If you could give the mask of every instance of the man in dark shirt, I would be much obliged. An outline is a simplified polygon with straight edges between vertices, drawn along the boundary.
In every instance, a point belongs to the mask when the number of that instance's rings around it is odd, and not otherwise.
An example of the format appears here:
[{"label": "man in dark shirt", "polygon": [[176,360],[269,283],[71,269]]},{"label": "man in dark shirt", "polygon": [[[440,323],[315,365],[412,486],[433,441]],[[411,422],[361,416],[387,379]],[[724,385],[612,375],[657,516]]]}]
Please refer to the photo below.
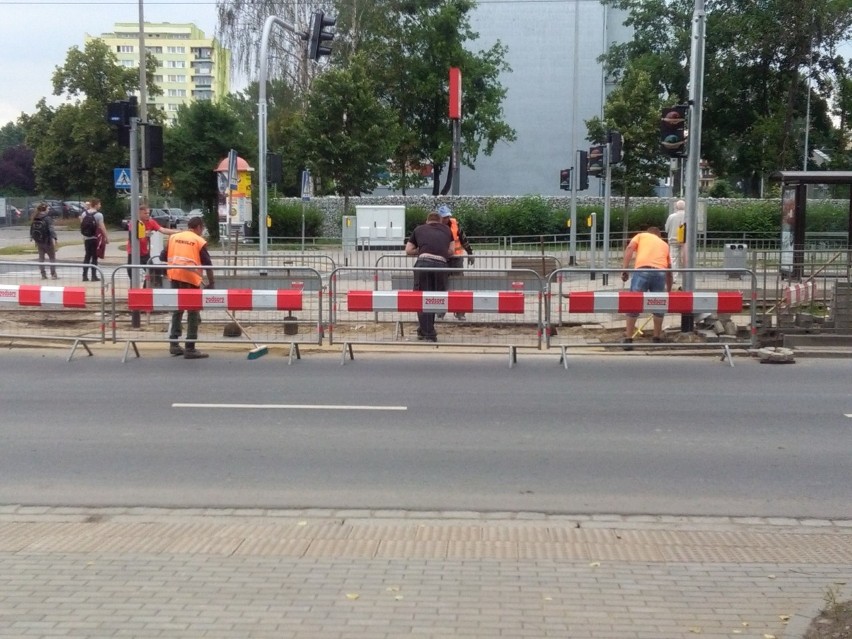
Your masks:
[{"label": "man in dark shirt", "polygon": [[[405,248],[407,255],[416,256],[414,275],[414,290],[423,291],[447,291],[448,271],[435,271],[426,269],[433,268],[447,269],[448,259],[453,253],[454,240],[449,227],[442,224],[440,214],[434,211],[428,214],[426,223],[416,227],[409,238]],[[418,339],[436,342],[437,336],[435,329],[435,312],[417,312],[419,327],[417,333]]]}]

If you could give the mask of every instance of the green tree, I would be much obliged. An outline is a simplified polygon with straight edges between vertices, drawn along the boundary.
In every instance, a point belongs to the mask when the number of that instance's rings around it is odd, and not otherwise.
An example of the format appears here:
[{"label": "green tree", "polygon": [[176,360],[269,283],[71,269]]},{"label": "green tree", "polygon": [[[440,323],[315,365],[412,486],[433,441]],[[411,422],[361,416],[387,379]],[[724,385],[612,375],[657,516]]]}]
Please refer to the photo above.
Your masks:
[{"label": "green tree", "polygon": [[[652,196],[654,187],[660,179],[668,174],[668,162],[661,157],[659,151],[659,121],[662,102],[648,72],[644,70],[629,67],[625,72],[619,85],[610,93],[604,106],[604,119],[595,117],[587,121],[588,139],[597,144],[605,144],[609,130],[619,131],[623,136],[622,163],[612,166],[613,191],[625,197],[625,211],[629,210],[630,196]],[[626,232],[627,218],[625,214],[624,220]]]},{"label": "green tree", "polygon": [[[747,192],[757,192],[765,174],[774,170],[799,167],[802,155],[808,90],[812,91],[810,130],[815,139],[831,135],[831,122],[825,109],[839,69],[835,48],[849,35],[852,18],[852,5],[846,0],[768,0],[756,3],[749,0],[721,0],[708,4],[707,15],[702,144],[702,158],[707,159],[718,176],[744,183]],[[608,70],[616,76],[630,64],[646,69],[659,92],[669,104],[686,101],[693,6],[692,0],[613,0],[612,5],[629,12],[628,24],[636,30],[633,41],[612,48],[605,57]],[[806,78],[813,78],[813,88],[809,90]]]},{"label": "green tree", "polygon": [[7,122],[0,130],[0,154],[10,148],[19,146],[24,144],[26,132],[24,127],[19,123]]},{"label": "green tree", "polygon": [[199,101],[180,106],[173,124],[164,130],[164,161],[163,173],[170,179],[174,193],[181,199],[203,203],[205,209],[209,211],[206,223],[208,229],[218,229],[218,185],[215,170],[233,147],[243,159],[253,157],[251,148],[247,148],[243,142],[248,138],[236,115],[227,105],[204,101]]},{"label": "green tree", "polygon": [[407,173],[407,168],[431,163],[433,167],[433,195],[449,192],[452,177],[447,169],[447,183],[441,188],[441,176],[450,164],[452,149],[452,134],[448,114],[448,76],[450,67],[460,67],[463,78],[462,152],[460,161],[472,169],[480,153],[490,154],[498,141],[514,141],[516,132],[503,121],[502,103],[506,92],[499,81],[499,73],[510,70],[504,60],[506,49],[499,41],[486,50],[474,53],[469,50],[478,36],[470,27],[469,14],[476,5],[470,0],[379,0],[356,26],[361,30],[344,34],[344,40],[358,43],[358,49],[373,62],[372,67],[381,98],[395,111],[402,135],[392,156],[398,187],[405,193],[406,188],[417,184],[420,176]]},{"label": "green tree", "polygon": [[343,206],[346,211],[350,196],[371,192],[377,185],[380,174],[385,170],[387,159],[396,141],[394,114],[376,99],[376,89],[368,71],[368,64],[362,57],[354,56],[346,69],[332,69],[319,76],[314,82],[303,124],[302,146],[308,165],[317,177],[333,182],[334,191],[347,198]]},{"label": "green tree", "polygon": [[[109,221],[117,222],[123,213],[124,206],[119,208],[112,178],[113,168],[127,165],[127,151],[118,145],[115,131],[106,123],[106,107],[109,102],[124,99],[138,88],[138,71],[118,65],[117,58],[102,40],[92,40],[81,50],[75,46],[69,50],[64,65],[56,68],[52,78],[55,95],[66,95],[69,101],[54,109],[47,106],[44,100],[40,101],[34,114],[22,117],[21,122],[26,130],[26,142],[33,150],[37,186],[42,192],[66,197],[72,195],[94,195],[103,201],[105,215]],[[149,79],[153,87],[152,62],[149,58]]]}]

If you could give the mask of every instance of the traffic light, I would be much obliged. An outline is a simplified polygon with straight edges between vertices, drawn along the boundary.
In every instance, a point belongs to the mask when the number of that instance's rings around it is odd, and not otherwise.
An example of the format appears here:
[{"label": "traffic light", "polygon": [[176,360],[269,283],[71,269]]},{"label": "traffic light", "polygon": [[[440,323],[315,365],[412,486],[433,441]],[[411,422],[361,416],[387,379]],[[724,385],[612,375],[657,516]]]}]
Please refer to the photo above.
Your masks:
[{"label": "traffic light", "polygon": [[588,152],[580,150],[582,151],[578,151],[579,156],[578,161],[579,173],[578,178],[578,191],[583,191],[589,189],[588,168]]},{"label": "traffic light", "polygon": [[116,129],[119,146],[129,147],[130,143],[130,119],[137,117],[137,97],[131,96],[128,100],[112,102],[107,105],[107,112],[106,119],[109,124],[117,127]]},{"label": "traffic light", "polygon": [[150,124],[146,124],[141,125],[142,137],[142,142],[141,169],[146,170],[164,166],[163,127],[159,125]]},{"label": "traffic light", "polygon": [[608,140],[610,145],[609,162],[611,164],[619,164],[622,160],[622,154],[623,138],[620,132],[614,131],[609,131],[608,136]]},{"label": "traffic light", "polygon": [[684,157],[687,155],[686,136],[686,118],[688,110],[688,105],[677,105],[661,109],[660,130],[660,144],[662,152],[672,157]]},{"label": "traffic light", "polygon": [[603,145],[590,147],[588,154],[588,167],[587,169],[588,175],[599,176],[604,173],[604,164],[605,146]]},{"label": "traffic light", "polygon": [[282,157],[280,154],[272,153],[267,153],[266,157],[267,165],[267,174],[266,178],[268,183],[280,186],[283,184],[283,170]]},{"label": "traffic light", "polygon": [[570,191],[572,187],[571,184],[572,170],[573,169],[569,168],[560,170],[560,189],[563,190]]},{"label": "traffic light", "polygon": [[331,52],[330,46],[327,46],[323,43],[330,43],[334,38],[335,33],[330,33],[325,30],[334,26],[337,19],[326,17],[323,11],[315,11],[311,22],[308,45],[308,59],[317,60],[322,56],[328,56]]}]

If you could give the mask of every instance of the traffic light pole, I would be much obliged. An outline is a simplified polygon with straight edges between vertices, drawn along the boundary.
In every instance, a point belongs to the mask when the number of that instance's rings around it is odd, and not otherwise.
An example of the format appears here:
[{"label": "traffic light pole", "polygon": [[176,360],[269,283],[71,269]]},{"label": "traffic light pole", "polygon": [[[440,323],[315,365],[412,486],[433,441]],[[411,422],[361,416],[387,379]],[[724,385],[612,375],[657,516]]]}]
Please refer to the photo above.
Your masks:
[{"label": "traffic light pole", "polygon": [[268,215],[267,188],[267,87],[269,39],[272,28],[276,24],[292,33],[297,33],[292,25],[274,16],[269,16],[264,24],[258,61],[259,65],[258,133],[258,208],[258,222],[260,261],[261,266],[266,266],[268,245],[267,219]]},{"label": "traffic light pole", "polygon": [[[606,269],[610,267],[609,261],[610,241],[610,222],[611,200],[611,175],[610,152],[610,144],[608,141],[604,149],[604,168],[605,172],[604,191],[604,208],[603,235],[603,268]],[[605,271],[602,275],[602,284],[608,285],[608,273]]]},{"label": "traffic light pole", "polygon": [[[131,264],[136,265],[140,264],[140,249],[138,235],[138,220],[140,185],[138,130],[139,119],[134,113],[129,122],[130,127],[129,148],[131,192],[129,235],[131,248]],[[130,269],[131,288],[139,288],[140,269]],[[141,327],[141,315],[139,311],[131,311],[131,328],[137,328]]]},{"label": "traffic light pole", "polygon": [[570,148],[574,154],[574,161],[573,165],[575,169],[572,173],[572,183],[570,207],[569,259],[569,266],[574,266],[576,262],[577,220],[577,193],[580,183],[579,153],[576,149],[576,133],[579,85],[578,61],[579,51],[579,0],[574,1],[574,16],[572,90],[571,144]]},{"label": "traffic light pole", "polygon": [[[690,91],[689,101],[690,109],[688,147],[688,155],[686,161],[686,268],[691,269],[696,268],[698,190],[699,192],[701,146],[703,87],[706,19],[705,0],[695,0],[692,30]],[[681,320],[681,332],[692,332],[694,325],[694,315],[684,313]],[[683,274],[684,290],[695,291],[695,274],[689,271]]]}]

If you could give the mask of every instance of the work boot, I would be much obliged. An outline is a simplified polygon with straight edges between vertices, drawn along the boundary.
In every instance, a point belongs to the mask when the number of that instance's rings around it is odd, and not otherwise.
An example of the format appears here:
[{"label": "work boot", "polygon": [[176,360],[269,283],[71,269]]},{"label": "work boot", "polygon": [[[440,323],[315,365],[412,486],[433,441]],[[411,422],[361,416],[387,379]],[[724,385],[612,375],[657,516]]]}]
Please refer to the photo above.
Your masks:
[{"label": "work boot", "polygon": [[183,348],[176,344],[172,344],[169,349],[169,353],[174,356],[181,356],[185,354],[185,352]]},{"label": "work boot", "polygon": [[632,351],[633,349],[633,339],[631,338],[624,338],[622,341],[622,346],[623,350],[628,351]]},{"label": "work boot", "polygon": [[208,358],[209,356],[208,354],[200,351],[196,349],[187,349],[183,355],[185,359],[199,359]]},{"label": "work boot", "polygon": [[465,321],[467,320],[466,315],[465,313],[455,313],[455,318],[459,321]]}]

